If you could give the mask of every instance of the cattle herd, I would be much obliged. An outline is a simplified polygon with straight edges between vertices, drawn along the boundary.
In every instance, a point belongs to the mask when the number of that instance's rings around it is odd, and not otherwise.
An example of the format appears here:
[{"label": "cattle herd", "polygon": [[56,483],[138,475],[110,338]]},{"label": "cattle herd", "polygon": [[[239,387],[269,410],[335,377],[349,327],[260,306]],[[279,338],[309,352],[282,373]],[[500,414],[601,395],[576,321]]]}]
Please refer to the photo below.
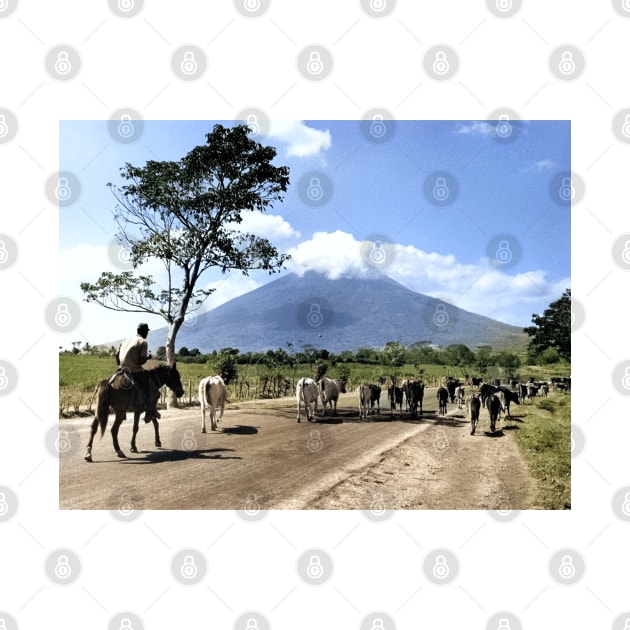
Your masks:
[{"label": "cattle herd", "polygon": [[[465,383],[451,377],[446,377],[444,385],[437,388],[439,415],[446,415],[448,403],[457,404],[458,409],[466,408],[471,425],[471,436],[476,432],[481,408],[488,409],[491,433],[496,430],[496,424],[501,414],[510,418],[510,403],[518,405],[531,401],[538,395],[546,397],[550,389],[570,391],[571,377],[555,377],[548,381],[536,381],[532,378],[524,384],[512,379],[504,386],[497,379],[491,383],[475,378],[470,379]],[[320,399],[322,406],[321,414],[326,416],[329,411],[336,415],[339,395],[346,392],[346,383],[342,380],[323,377],[317,381],[311,378],[303,377],[298,380],[296,388],[297,410],[297,422],[301,422],[301,411],[303,407],[308,422],[314,421]],[[402,417],[402,406],[414,419],[421,415],[425,386],[423,379],[403,379],[400,385],[392,384],[386,385],[391,417],[397,412]],[[203,378],[199,385],[199,399],[201,407],[201,432],[206,433],[205,414],[209,408],[211,429],[215,430],[222,417],[227,398],[227,388],[220,375]],[[358,392],[359,419],[367,419],[368,414],[380,413],[380,400],[384,383],[378,384],[359,384]]]}]

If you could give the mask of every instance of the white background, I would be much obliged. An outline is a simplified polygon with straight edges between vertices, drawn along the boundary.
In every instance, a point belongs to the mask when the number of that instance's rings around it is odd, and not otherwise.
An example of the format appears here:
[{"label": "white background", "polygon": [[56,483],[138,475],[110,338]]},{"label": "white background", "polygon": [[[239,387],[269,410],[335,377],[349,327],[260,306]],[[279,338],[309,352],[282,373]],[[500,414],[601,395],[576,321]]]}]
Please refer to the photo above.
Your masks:
[{"label": "white background", "polygon": [[[0,397],[0,483],[19,495],[18,514],[0,525],[0,606],[23,628],[105,628],[118,611],[133,610],[148,628],[230,628],[245,610],[261,611],[274,629],[357,628],[369,612],[382,609],[395,619],[398,628],[483,628],[497,610],[511,611],[528,628],[608,628],[630,604],[626,577],[630,563],[627,526],[611,509],[612,494],[628,483],[628,405],[611,382],[613,367],[630,356],[627,331],[627,273],[612,259],[611,245],[630,229],[627,218],[629,147],[618,141],[610,129],[613,116],[629,104],[626,64],[630,56],[630,20],[618,14],[611,3],[537,2],[530,0],[510,19],[498,19],[481,1],[425,2],[402,1],[382,20],[367,16],[358,1],[273,2],[264,16],[248,20],[227,0],[212,3],[147,1],[138,16],[122,20],[105,2],[20,2],[14,12],[0,20],[0,105],[17,115],[20,131],[10,143],[0,145],[1,231],[18,241],[19,259],[1,274],[1,358],[17,367],[20,381],[10,394]],[[586,182],[586,196],[572,208],[572,293],[586,308],[586,323],[573,334],[573,421],[587,436],[584,450],[572,460],[572,511],[523,513],[509,523],[496,522],[488,512],[398,512],[381,524],[352,512],[272,512],[256,524],[247,523],[232,512],[149,512],[124,525],[107,512],[59,512],[57,460],[44,448],[44,433],[57,422],[57,335],[45,324],[44,309],[58,294],[58,210],[44,195],[44,182],[58,167],[58,120],[63,119],[106,119],[120,106],[134,107],[147,119],[230,119],[245,107],[259,107],[273,119],[357,119],[374,106],[386,107],[399,119],[485,119],[492,110],[508,105],[524,119],[570,119],[572,123],[572,170]],[[300,552],[313,546],[325,549],[334,557],[334,575],[326,584],[313,588],[300,580],[294,568]],[[169,568],[172,557],[185,546],[201,550],[208,560],[209,573],[200,585],[185,587],[174,580]],[[300,49],[315,42],[328,47],[334,58],[334,72],[320,83],[308,82],[297,73],[295,61]],[[453,46],[462,61],[458,74],[446,83],[434,82],[422,69],[422,53],[438,42]],[[422,572],[422,557],[438,546],[456,553],[462,567],[455,582],[441,588],[428,582]],[[84,567],[78,580],[66,587],[56,586],[43,572],[47,555],[61,546],[77,551]],[[548,575],[549,557],[565,546],[576,550],[586,559],[586,575],[574,586],[561,586]],[[186,42],[205,49],[209,70],[197,81],[183,82],[170,71],[170,55]],[[82,72],[69,82],[57,82],[47,74],[43,60],[49,49],[65,42],[82,54]],[[586,71],[573,82],[560,82],[548,69],[548,59],[555,47],[569,42],[586,56]]]}]

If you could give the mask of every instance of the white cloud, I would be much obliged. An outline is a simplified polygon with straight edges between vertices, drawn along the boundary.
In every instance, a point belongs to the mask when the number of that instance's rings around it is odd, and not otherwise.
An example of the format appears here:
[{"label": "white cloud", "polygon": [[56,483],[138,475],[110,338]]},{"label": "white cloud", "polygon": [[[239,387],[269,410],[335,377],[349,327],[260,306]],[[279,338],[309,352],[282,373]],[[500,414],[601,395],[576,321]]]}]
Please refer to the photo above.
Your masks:
[{"label": "white cloud", "polygon": [[484,121],[474,121],[470,123],[463,125],[458,128],[457,133],[473,135],[480,134],[489,136],[493,136],[495,132],[495,127],[489,123]]},{"label": "white cloud", "polygon": [[273,121],[268,137],[278,140],[288,145],[284,153],[288,157],[307,157],[316,156],[331,147],[331,135],[329,130],[322,131],[307,126],[303,121]]},{"label": "white cloud", "polygon": [[242,214],[243,220],[240,224],[236,225],[235,228],[244,232],[252,233],[261,238],[267,238],[272,241],[295,239],[301,236],[300,232],[294,229],[283,217],[259,212],[246,212]]},{"label": "white cloud", "polygon": [[[392,260],[380,271],[417,292],[448,300],[460,308],[515,325],[529,325],[532,312],[541,312],[570,285],[570,278],[563,278],[555,282],[549,280],[544,270],[532,270],[510,275],[492,267],[482,260],[475,264],[464,264],[458,261],[454,255],[426,252],[410,245],[389,245],[386,249]],[[317,271],[332,279],[345,275],[366,276],[374,274],[374,268],[364,262],[362,255],[366,255],[365,242],[358,241],[350,234],[338,230],[332,233],[318,232],[310,239],[289,250],[292,257],[287,269],[300,275],[309,270]]]}]

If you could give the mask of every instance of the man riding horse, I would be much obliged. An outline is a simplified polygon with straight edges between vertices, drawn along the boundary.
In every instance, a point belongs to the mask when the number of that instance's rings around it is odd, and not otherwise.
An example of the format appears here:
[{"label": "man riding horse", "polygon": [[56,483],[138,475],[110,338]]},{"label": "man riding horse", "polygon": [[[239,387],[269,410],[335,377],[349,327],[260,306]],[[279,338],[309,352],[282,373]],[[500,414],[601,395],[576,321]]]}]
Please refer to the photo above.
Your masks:
[{"label": "man riding horse", "polygon": [[115,355],[118,370],[112,379],[120,373],[125,374],[142,393],[146,402],[144,421],[148,423],[160,417],[157,408],[157,401],[159,397],[159,388],[148,375],[143,366],[150,357],[148,353],[148,345],[146,339],[149,332],[148,324],[140,323],[137,328],[137,335],[123,341]]}]

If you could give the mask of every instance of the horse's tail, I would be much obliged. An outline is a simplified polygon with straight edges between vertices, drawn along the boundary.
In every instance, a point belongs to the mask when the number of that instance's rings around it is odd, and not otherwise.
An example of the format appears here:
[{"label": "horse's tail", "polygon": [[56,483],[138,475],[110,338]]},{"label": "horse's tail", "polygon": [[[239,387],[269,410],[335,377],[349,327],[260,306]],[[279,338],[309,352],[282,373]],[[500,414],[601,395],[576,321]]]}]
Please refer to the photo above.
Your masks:
[{"label": "horse's tail", "polygon": [[101,438],[105,431],[108,419],[110,403],[109,402],[109,396],[110,386],[107,380],[103,380],[97,385],[96,400],[96,411],[95,416],[98,421],[100,428]]}]

